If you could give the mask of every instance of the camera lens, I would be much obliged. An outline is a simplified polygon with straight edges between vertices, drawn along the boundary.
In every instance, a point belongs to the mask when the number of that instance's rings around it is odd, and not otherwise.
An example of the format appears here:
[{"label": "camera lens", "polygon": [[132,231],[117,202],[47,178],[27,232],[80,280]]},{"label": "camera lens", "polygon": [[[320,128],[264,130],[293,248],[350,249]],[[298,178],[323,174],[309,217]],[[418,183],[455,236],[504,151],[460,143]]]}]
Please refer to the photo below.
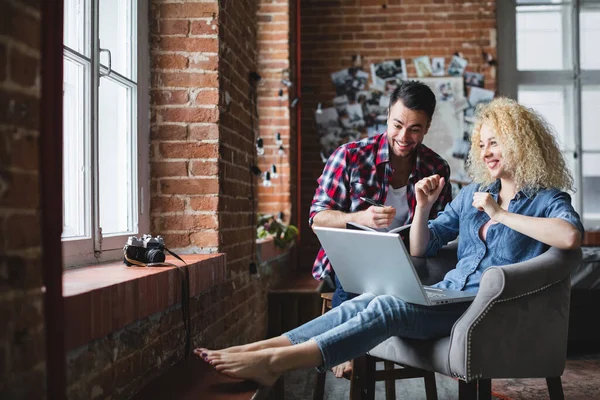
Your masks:
[{"label": "camera lens", "polygon": [[165,261],[165,254],[159,249],[151,249],[146,252],[146,258],[149,264],[150,263],[161,263]]}]

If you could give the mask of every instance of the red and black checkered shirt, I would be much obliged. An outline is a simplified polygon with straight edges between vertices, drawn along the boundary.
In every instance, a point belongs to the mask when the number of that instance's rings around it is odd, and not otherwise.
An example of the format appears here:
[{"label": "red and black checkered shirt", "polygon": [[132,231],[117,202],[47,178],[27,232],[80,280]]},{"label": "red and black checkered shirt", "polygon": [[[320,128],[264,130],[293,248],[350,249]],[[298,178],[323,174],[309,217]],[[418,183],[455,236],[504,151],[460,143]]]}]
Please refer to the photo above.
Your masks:
[{"label": "red and black checkered shirt", "polygon": [[[318,187],[314,196],[310,211],[309,222],[311,226],[314,216],[319,212],[325,210],[334,210],[348,212],[354,212],[366,209],[370,206],[359,198],[362,197],[370,198],[384,205],[392,172],[389,157],[389,149],[387,133],[342,145],[330,156],[318,181]],[[433,151],[421,143],[416,148],[417,154],[415,166],[409,177],[407,185],[407,196],[409,215],[407,223],[412,223],[416,201],[414,186],[420,179],[436,174],[444,177],[449,184],[450,169],[446,161]],[[331,266],[323,248],[321,248],[313,265],[312,273],[315,279],[320,280],[331,272]],[[446,184],[432,208],[429,218],[433,219],[452,199],[451,185]]]}]

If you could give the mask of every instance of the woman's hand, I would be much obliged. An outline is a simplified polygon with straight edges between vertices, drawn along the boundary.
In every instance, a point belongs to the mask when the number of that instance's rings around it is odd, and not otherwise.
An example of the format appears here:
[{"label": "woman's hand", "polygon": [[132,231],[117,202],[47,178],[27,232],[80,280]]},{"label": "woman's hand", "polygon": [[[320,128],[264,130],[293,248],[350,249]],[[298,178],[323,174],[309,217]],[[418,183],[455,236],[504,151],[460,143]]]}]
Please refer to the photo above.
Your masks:
[{"label": "woman's hand", "polygon": [[432,205],[438,198],[442,190],[446,183],[444,178],[436,174],[429,177],[424,178],[417,182],[415,186],[415,191],[417,202],[417,206],[422,208],[431,209]]},{"label": "woman's hand", "polygon": [[484,211],[493,221],[498,222],[497,218],[501,215],[501,213],[505,212],[494,199],[490,193],[484,192],[475,192],[473,196],[473,200],[472,205],[480,211]]}]

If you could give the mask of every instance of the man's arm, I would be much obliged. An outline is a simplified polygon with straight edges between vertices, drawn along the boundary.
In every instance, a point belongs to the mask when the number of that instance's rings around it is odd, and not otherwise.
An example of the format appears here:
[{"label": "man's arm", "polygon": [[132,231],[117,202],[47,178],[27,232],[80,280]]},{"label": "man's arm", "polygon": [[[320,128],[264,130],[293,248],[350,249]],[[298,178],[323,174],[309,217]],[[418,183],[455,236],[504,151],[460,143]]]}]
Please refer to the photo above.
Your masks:
[{"label": "man's arm", "polygon": [[349,169],[354,167],[347,161],[347,151],[342,145],[330,156],[318,181],[318,187],[314,196],[310,211],[310,225],[339,228],[345,228],[347,222],[354,222],[374,228],[387,227],[392,221],[395,215],[395,209],[391,207],[378,207],[372,206],[365,210],[355,212],[351,212],[350,174]]},{"label": "man's arm", "polygon": [[313,218],[313,226],[340,228],[345,228],[348,222],[353,222],[373,228],[379,228],[386,227],[390,225],[395,215],[395,209],[392,207],[380,207],[372,206],[365,210],[350,213],[333,210],[324,210],[317,213]]}]

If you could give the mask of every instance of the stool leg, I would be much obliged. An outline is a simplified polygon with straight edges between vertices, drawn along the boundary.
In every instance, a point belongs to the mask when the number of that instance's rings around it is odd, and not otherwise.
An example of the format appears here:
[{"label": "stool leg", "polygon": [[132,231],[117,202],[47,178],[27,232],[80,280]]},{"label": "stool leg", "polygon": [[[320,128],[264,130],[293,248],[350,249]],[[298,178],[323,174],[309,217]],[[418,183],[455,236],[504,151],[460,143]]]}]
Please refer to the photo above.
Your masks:
[{"label": "stool leg", "polygon": [[316,378],[316,382],[314,391],[313,396],[313,400],[323,400],[324,398],[325,381],[326,377],[326,372],[320,373],[322,372],[318,372]]},{"label": "stool leg", "polygon": [[[386,394],[385,396],[386,400],[396,400],[395,381],[394,379],[390,379],[385,381],[385,390]],[[384,369],[387,370],[394,370],[394,363],[390,361],[384,361]]]},{"label": "stool leg", "polygon": [[426,399],[429,400],[438,400],[436,382],[435,377],[435,373],[430,371],[424,371],[424,379],[426,395]]},{"label": "stool leg", "polygon": [[477,400],[477,395],[478,395],[477,391],[478,389],[476,380],[468,383],[459,378],[458,384],[459,382],[459,400]]},{"label": "stool leg", "polygon": [[364,355],[354,359],[354,365],[351,379],[350,396],[350,400],[374,400],[375,390],[375,360],[372,356]]}]

